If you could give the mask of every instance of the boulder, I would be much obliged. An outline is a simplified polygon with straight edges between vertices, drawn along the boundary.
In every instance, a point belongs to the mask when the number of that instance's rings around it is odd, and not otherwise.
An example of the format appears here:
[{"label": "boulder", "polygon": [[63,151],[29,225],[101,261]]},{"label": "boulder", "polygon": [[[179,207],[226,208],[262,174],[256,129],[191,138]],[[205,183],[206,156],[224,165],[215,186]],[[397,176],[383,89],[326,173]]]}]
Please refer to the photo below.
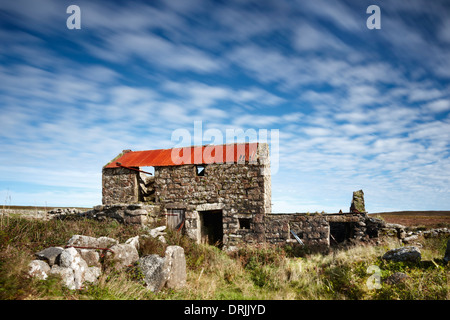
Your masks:
[{"label": "boulder", "polygon": [[415,241],[418,240],[418,235],[413,235],[415,234],[408,236],[403,239],[402,241],[405,243],[410,243]]},{"label": "boulder", "polygon": [[29,265],[29,269],[28,273],[31,277],[35,277],[41,280],[43,280],[47,279],[48,275],[49,274],[51,269],[50,267],[45,261],[41,260],[32,260]]},{"label": "boulder", "polygon": [[85,279],[83,279],[87,282],[94,283],[96,283],[101,274],[101,269],[102,268],[93,266],[94,267],[89,267],[85,275]]},{"label": "boulder", "polygon": [[135,237],[130,238],[127,240],[126,240],[125,244],[130,244],[134,246],[138,251],[139,247],[139,236],[135,236]]},{"label": "boulder", "polygon": [[131,224],[145,225],[148,221],[148,219],[147,215],[125,215],[123,219],[123,223],[128,225]]},{"label": "boulder", "polygon": [[421,255],[420,251],[417,247],[413,246],[406,246],[408,247],[404,247],[393,249],[387,252],[383,255],[382,259],[395,261],[396,262],[419,262],[421,259]]},{"label": "boulder", "polygon": [[99,248],[109,248],[114,245],[119,244],[119,241],[115,239],[104,236],[102,237],[97,238],[98,243],[97,244]]},{"label": "boulder", "polygon": [[37,253],[35,253],[35,255],[39,260],[43,260],[47,262],[50,267],[54,265],[55,264],[57,259],[61,253],[64,249],[60,247],[49,247]]},{"label": "boulder", "polygon": [[80,254],[75,248],[71,247],[66,249],[61,253],[58,265],[53,265],[50,273],[58,274],[62,277],[63,283],[70,289],[81,289],[85,282],[96,282],[101,273],[101,268],[96,266],[89,267],[85,260],[81,256]]},{"label": "boulder", "polygon": [[167,280],[166,285],[168,288],[177,289],[181,288],[185,286],[187,277],[186,270],[186,261],[183,247],[177,246],[167,246],[165,253],[165,267],[167,276]]},{"label": "boulder", "polygon": [[391,285],[395,285],[400,283],[404,281],[409,278],[407,274],[400,272],[396,272],[384,280],[384,282]]},{"label": "boulder", "polygon": [[62,267],[58,265],[54,264],[56,265],[53,265],[50,271],[50,274],[56,274],[60,276],[63,283],[66,287],[72,290],[77,289],[75,285],[74,273],[72,269],[70,268]]},{"label": "boulder", "polygon": [[75,235],[71,237],[67,243],[67,246],[81,247],[92,248],[108,248],[116,244],[118,244],[118,241],[114,239],[107,237],[101,237],[97,238],[88,236],[80,235]]},{"label": "boulder", "polygon": [[88,270],[88,266],[85,260],[83,260],[81,256],[75,248],[71,247],[66,249],[61,253],[59,261],[59,266],[63,268],[67,268],[73,270],[74,283],[75,289],[80,289],[85,281],[86,273]]},{"label": "boulder", "polygon": [[125,212],[126,215],[136,216],[141,215],[146,215],[144,216],[148,215],[147,211],[144,209],[136,209],[132,210],[129,209],[125,210]]},{"label": "boulder", "polygon": [[156,238],[162,235],[164,235],[167,233],[163,232],[166,228],[166,226],[162,226],[160,227],[156,227],[158,228],[150,229],[148,232],[151,237]]},{"label": "boulder", "polygon": [[113,258],[116,262],[115,267],[118,269],[131,265],[139,259],[139,255],[136,248],[133,244],[127,243],[129,244],[119,244],[115,245],[110,248],[111,251],[107,252],[106,256],[109,257],[113,256]]},{"label": "boulder", "polygon": [[97,250],[87,249],[77,249],[77,250],[82,258],[82,259],[86,261],[87,265],[90,267],[94,266],[95,267],[101,267],[100,256],[99,252]]},{"label": "boulder", "polygon": [[167,269],[165,266],[165,259],[156,254],[142,256],[138,261],[138,265],[144,276],[144,281],[147,285],[148,289],[155,293],[160,291],[166,283],[167,279]]}]

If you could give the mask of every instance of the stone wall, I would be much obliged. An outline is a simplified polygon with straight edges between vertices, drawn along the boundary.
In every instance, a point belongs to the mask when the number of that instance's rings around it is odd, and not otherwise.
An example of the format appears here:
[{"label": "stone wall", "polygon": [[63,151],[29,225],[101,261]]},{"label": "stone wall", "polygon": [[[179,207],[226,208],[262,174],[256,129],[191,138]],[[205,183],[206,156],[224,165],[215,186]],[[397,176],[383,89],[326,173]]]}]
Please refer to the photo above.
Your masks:
[{"label": "stone wall", "polygon": [[81,213],[80,216],[95,219],[101,221],[109,219],[113,219],[125,224],[141,224],[139,225],[153,224],[160,221],[160,208],[156,205],[151,205],[140,203],[135,204],[124,204],[102,205],[96,206],[91,210]]},{"label": "stone wall", "polygon": [[293,230],[307,247],[321,249],[339,245],[345,243],[350,243],[354,241],[367,241],[371,238],[378,237],[378,230],[380,227],[380,223],[377,219],[371,218],[364,214],[357,214],[348,213],[344,214],[271,214],[266,216],[265,223],[265,232],[266,242],[282,245],[289,244],[298,244],[291,232]]},{"label": "stone wall", "polygon": [[128,203],[130,204],[139,202],[139,185],[138,180],[139,172],[137,171],[126,168],[103,168],[102,173],[102,203],[105,205],[123,203]]},{"label": "stone wall", "polygon": [[265,217],[265,228],[266,242],[279,245],[292,244],[296,244],[297,242],[291,232],[291,230],[295,232],[305,245],[312,248],[325,248],[329,246],[329,224],[325,215],[291,214],[272,214]]}]

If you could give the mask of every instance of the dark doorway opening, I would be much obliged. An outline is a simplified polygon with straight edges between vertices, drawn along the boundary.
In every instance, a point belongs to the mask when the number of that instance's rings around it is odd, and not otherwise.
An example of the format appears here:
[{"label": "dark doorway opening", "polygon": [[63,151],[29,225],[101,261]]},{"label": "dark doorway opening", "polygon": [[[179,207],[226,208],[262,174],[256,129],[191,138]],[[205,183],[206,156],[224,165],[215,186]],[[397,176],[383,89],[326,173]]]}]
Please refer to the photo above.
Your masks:
[{"label": "dark doorway opening", "polygon": [[353,227],[352,223],[346,222],[330,222],[330,245],[337,245],[351,238],[353,233]]},{"label": "dark doorway opening", "polygon": [[201,229],[201,242],[204,243],[220,247],[224,246],[223,245],[223,219],[222,221],[223,215],[222,210],[211,210],[209,211],[200,211],[199,213]]}]

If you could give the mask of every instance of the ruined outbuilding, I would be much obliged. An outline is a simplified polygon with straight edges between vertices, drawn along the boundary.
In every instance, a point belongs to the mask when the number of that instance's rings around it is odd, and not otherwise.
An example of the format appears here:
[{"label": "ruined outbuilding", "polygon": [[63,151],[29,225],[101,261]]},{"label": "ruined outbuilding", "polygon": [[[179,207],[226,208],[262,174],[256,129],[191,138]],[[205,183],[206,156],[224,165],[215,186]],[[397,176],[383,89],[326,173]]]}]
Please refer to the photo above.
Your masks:
[{"label": "ruined outbuilding", "polygon": [[271,214],[271,184],[269,150],[268,143],[244,143],[212,146],[198,146],[169,149],[138,151],[125,150],[103,168],[102,177],[102,197],[103,205],[96,211],[109,210],[125,223],[145,223],[149,218],[164,217],[168,227],[182,231],[195,241],[228,247],[234,246],[244,243],[303,244],[311,247],[326,248],[352,239],[362,240],[377,236],[377,229],[367,216],[364,207],[364,202],[362,190],[355,193],[352,207],[356,208],[348,213],[332,214]]}]

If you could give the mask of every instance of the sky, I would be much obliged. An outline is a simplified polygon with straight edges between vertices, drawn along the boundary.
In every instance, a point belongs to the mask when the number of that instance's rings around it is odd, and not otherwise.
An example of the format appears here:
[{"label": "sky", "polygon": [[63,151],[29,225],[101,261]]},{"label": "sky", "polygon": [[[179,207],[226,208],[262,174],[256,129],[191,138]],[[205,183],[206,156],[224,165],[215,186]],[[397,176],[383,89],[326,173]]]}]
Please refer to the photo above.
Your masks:
[{"label": "sky", "polygon": [[[271,146],[272,180],[272,211],[280,213],[349,211],[353,191],[364,190],[367,212],[410,210],[450,210],[450,1],[412,1],[236,0],[218,1],[196,0],[121,1],[79,0],[0,0],[0,201],[1,206],[16,205],[90,207],[101,204],[101,169],[124,149],[145,150],[222,142],[227,132],[242,133],[235,141],[267,141]],[[79,6],[79,16],[67,8],[71,5]],[[378,5],[379,15],[367,8],[371,5]],[[176,135],[180,132],[191,133],[182,139]],[[379,28],[371,28],[377,21]]]}]

